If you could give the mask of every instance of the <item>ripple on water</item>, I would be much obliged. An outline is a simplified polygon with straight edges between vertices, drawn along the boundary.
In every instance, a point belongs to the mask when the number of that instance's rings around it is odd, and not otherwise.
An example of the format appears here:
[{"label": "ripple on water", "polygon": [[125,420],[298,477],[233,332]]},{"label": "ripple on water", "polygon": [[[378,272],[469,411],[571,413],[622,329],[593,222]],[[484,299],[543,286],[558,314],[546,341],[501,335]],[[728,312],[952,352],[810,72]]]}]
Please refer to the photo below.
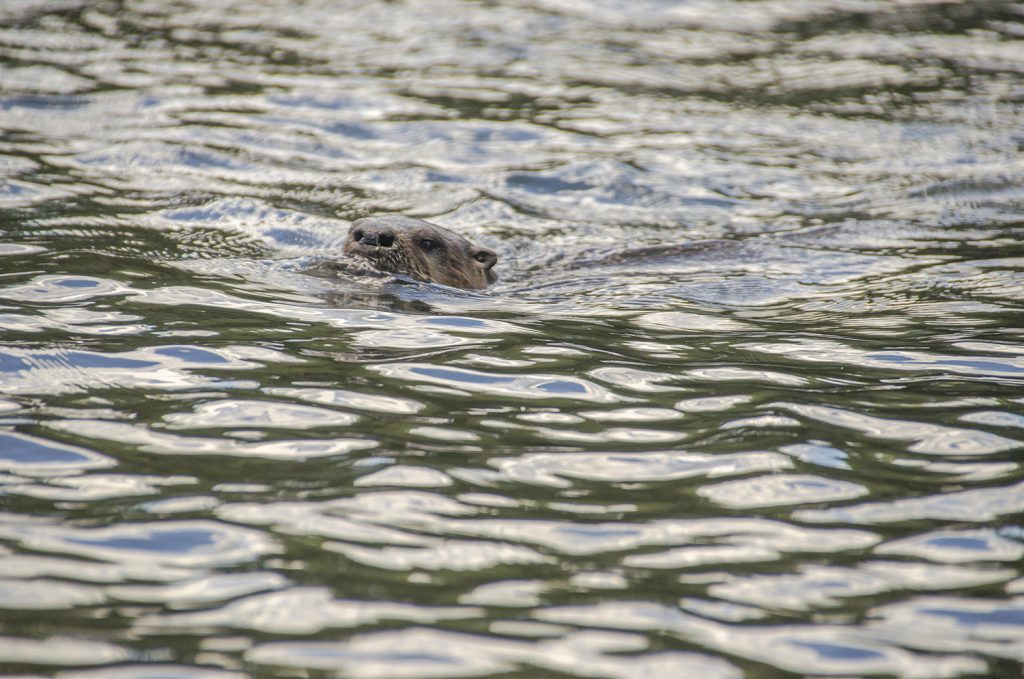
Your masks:
[{"label": "ripple on water", "polygon": [[642,407],[634,407],[600,411],[580,411],[579,415],[584,418],[600,422],[661,422],[682,419],[682,414],[676,410],[664,408]]},{"label": "ripple on water", "polygon": [[[187,286],[168,286],[160,289],[135,291],[133,302],[170,306],[191,305],[263,315],[286,319],[290,322],[321,323],[348,331],[358,338],[360,332],[370,332],[359,341],[371,347],[376,340],[389,340],[377,331],[397,333],[395,348],[419,347],[417,338],[422,338],[422,348],[433,348],[446,345],[461,346],[468,343],[465,335],[482,340],[489,336],[502,337],[530,332],[515,324],[493,319],[447,316],[440,317],[392,313],[376,310],[353,309],[282,303],[278,301],[250,299],[218,290]],[[275,298],[286,294],[285,290],[275,291]]]},{"label": "ripple on water", "polygon": [[21,256],[37,254],[48,251],[42,246],[19,243],[0,242],[0,257],[7,256]]},{"label": "ripple on water", "polygon": [[58,348],[31,350],[7,347],[0,351],[0,371],[4,376],[5,392],[12,394],[37,394],[46,395],[81,393],[106,388],[119,388],[167,390],[179,390],[208,386],[232,387],[241,384],[202,375],[203,370],[241,370],[258,366],[258,361],[293,363],[297,360],[267,349],[240,346],[211,348],[186,345],[164,345],[119,352],[103,352]]},{"label": "ripple on water", "polygon": [[718,367],[716,368],[704,368],[686,371],[680,373],[694,382],[705,382],[714,384],[724,382],[745,382],[762,383],[793,387],[807,386],[812,382],[799,376],[773,371],[734,367]]},{"label": "ripple on water", "polygon": [[182,665],[164,664],[157,662],[151,662],[143,665],[119,665],[115,667],[107,667],[97,670],[90,670],[61,672],[56,675],[58,679],[246,679],[247,674],[235,671],[212,669],[207,667]]},{"label": "ripple on water", "polygon": [[278,544],[263,532],[208,520],[180,521],[171,520],[146,523],[126,523],[100,528],[81,528],[37,522],[0,525],[0,535],[20,543],[24,548],[62,554],[75,555],[118,564],[132,563],[195,569],[203,569],[225,565],[250,562],[280,551]]},{"label": "ripple on water", "polygon": [[779,560],[787,553],[801,552],[818,553],[832,553],[869,547],[879,542],[879,537],[867,531],[857,530],[824,531],[793,526],[779,522],[757,519],[710,519],[706,521],[658,521],[644,529],[650,535],[641,545],[668,545],[669,549],[659,552],[638,553],[625,556],[622,561],[624,565],[646,568],[667,569],[698,567],[721,564]]},{"label": "ripple on water", "polygon": [[533,402],[537,400],[563,399],[596,402],[618,402],[620,398],[611,392],[587,380],[567,375],[509,375],[470,370],[459,367],[421,363],[391,363],[368,366],[383,376],[415,384],[422,383],[434,384],[455,389],[460,395],[485,394],[519,400],[527,399]]},{"label": "ripple on water", "polygon": [[471,541],[447,538],[433,540],[430,544],[414,547],[388,546],[377,548],[351,544],[335,543],[324,543],[324,549],[341,554],[352,561],[377,568],[399,572],[407,572],[414,569],[428,571],[481,572],[497,568],[555,563],[555,558],[544,555],[533,549],[522,545],[476,540]]},{"label": "ripple on water", "polygon": [[1017,562],[1024,558],[1024,546],[1020,542],[1000,537],[993,529],[978,529],[966,530],[944,529],[897,540],[893,540],[877,547],[875,551],[880,554],[915,557],[922,560],[946,564],[1002,561]]},{"label": "ripple on water", "polygon": [[868,494],[868,489],[862,485],[844,481],[809,475],[787,474],[775,474],[759,477],[703,486],[697,490],[697,494],[721,505],[734,508],[744,508],[767,507],[798,504],[805,505],[816,503],[835,502],[857,498]]},{"label": "ripple on water", "polygon": [[97,587],[42,578],[34,579],[14,579],[0,578],[0,607],[4,610],[68,610],[78,606],[88,606],[100,604],[107,600],[105,593]]},{"label": "ripple on water", "polygon": [[[595,379],[611,384],[621,389],[643,393],[653,393],[675,391],[682,391],[681,387],[661,384],[677,379],[672,374],[619,366],[607,366],[591,370],[588,374]],[[636,348],[643,351],[654,351],[667,348],[644,346]]]},{"label": "ripple on water", "polygon": [[[557,428],[538,426],[524,426],[498,419],[482,420],[480,425],[504,432],[515,431],[532,433],[538,444],[566,443],[575,444],[588,443],[601,446],[619,444],[638,446],[649,446],[676,442],[686,438],[687,434],[681,432],[646,428],[612,427],[594,431],[581,431],[575,427]],[[562,424],[575,424],[582,419],[571,415],[559,417],[555,414],[540,413],[521,416],[517,419],[532,421],[547,421]]]},{"label": "ripple on water", "polygon": [[182,436],[156,431],[146,426],[115,422],[91,420],[68,420],[57,422],[51,422],[49,426],[57,430],[92,439],[136,446],[141,450],[153,453],[171,455],[223,455],[227,456],[299,460],[348,454],[354,451],[372,448],[379,444],[375,441],[357,438],[334,437],[326,439],[311,438],[279,439],[264,441],[251,441],[222,437]]},{"label": "ripple on water", "polygon": [[0,469],[27,476],[53,476],[75,474],[88,470],[113,467],[118,463],[108,456],[89,450],[21,433],[0,431]]},{"label": "ripple on water", "polygon": [[30,304],[64,304],[83,301],[103,296],[120,295],[128,295],[134,292],[131,288],[115,281],[87,276],[53,275],[43,275],[35,278],[28,283],[10,286],[0,290],[0,296]]},{"label": "ripple on water", "polygon": [[241,503],[224,505],[217,508],[216,515],[228,521],[260,527],[270,526],[277,533],[292,535],[316,535],[328,538],[367,544],[424,545],[433,541],[429,537],[389,527],[386,521],[373,521],[360,517],[339,516],[338,507],[348,506],[348,502],[315,503],[293,502],[279,502],[270,504]]},{"label": "ripple on water", "polygon": [[4,636],[0,638],[0,661],[12,664],[75,666],[93,666],[126,661],[131,657],[128,650],[120,646],[103,642],[83,640],[70,637],[51,637],[44,640]]},{"label": "ripple on water", "polygon": [[1024,447],[1024,442],[973,429],[950,427],[928,423],[875,417],[849,410],[825,406],[801,404],[776,404],[781,407],[801,415],[832,425],[859,431],[873,438],[913,442],[906,449],[911,452],[940,456],[989,455]]},{"label": "ripple on water", "polygon": [[800,674],[842,675],[857,676],[879,674],[931,677],[983,672],[986,666],[983,662],[968,655],[914,653],[889,644],[886,640],[874,638],[857,627],[822,623],[814,625],[732,625],[688,614],[680,610],[652,603],[623,601],[585,606],[552,607],[533,612],[538,620],[588,628],[635,630],[670,634],[735,656],[768,663],[783,670]]},{"label": "ripple on water", "polygon": [[[301,3],[285,0],[164,3],[8,0],[0,8],[0,392],[0,582],[0,667],[16,673],[108,679],[345,675],[364,679],[511,675],[733,679],[749,675],[946,677],[1014,674],[1022,657],[1022,333],[1021,11],[1013,0],[770,0],[570,0]],[[480,294],[329,273],[321,260],[339,246],[350,218],[382,210],[432,217],[501,253],[501,282]],[[614,258],[634,246],[652,256]]]},{"label": "ripple on water", "polygon": [[139,619],[135,626],[136,631],[144,633],[148,630],[158,634],[169,628],[188,634],[205,634],[209,628],[222,628],[252,630],[275,635],[293,635],[317,633],[327,629],[347,629],[370,625],[383,621],[401,621],[425,624],[446,620],[455,620],[481,617],[483,612],[477,608],[462,606],[441,607],[367,600],[336,600],[327,589],[312,587],[294,587],[284,591],[259,594],[231,602],[219,608],[187,613],[145,616]]},{"label": "ripple on water", "polygon": [[1010,427],[1024,429],[1024,415],[1000,411],[980,411],[966,414],[960,417],[961,421],[984,425]]},{"label": "ripple on water", "polygon": [[403,350],[432,349],[478,344],[480,339],[455,336],[449,333],[433,332],[418,328],[404,329],[399,327],[394,329],[382,330],[371,330],[354,333],[350,337],[354,346]]},{"label": "ripple on water", "polygon": [[734,407],[749,403],[752,399],[751,395],[741,394],[735,395],[720,395],[690,398],[679,401],[673,406],[678,410],[687,413],[720,412],[728,411]]},{"label": "ripple on water", "polygon": [[246,660],[255,664],[341,672],[346,676],[369,679],[384,676],[400,679],[444,679],[450,677],[483,677],[526,670],[531,667],[586,676],[628,679],[640,676],[658,679],[698,676],[714,679],[737,679],[743,674],[727,661],[700,654],[668,651],[639,654],[648,649],[648,642],[638,635],[592,630],[569,633],[559,639],[527,641],[414,627],[404,630],[358,634],[342,642],[276,642],[259,645],[246,652]]},{"label": "ripple on water", "polygon": [[0,556],[0,576],[28,580],[36,578],[57,578],[67,581],[82,581],[105,584],[115,584],[131,581],[170,582],[194,576],[194,571],[187,568],[157,565],[152,563],[130,561],[122,563],[110,563],[72,558],[44,556],[37,554],[9,554]]},{"label": "ripple on water", "polygon": [[757,452],[728,454],[676,453],[530,453],[511,458],[494,458],[489,461],[490,465],[497,468],[501,479],[515,482],[566,488],[572,486],[571,479],[577,479],[613,483],[658,482],[700,477],[712,478],[731,475],[776,471],[789,468],[793,463],[786,456],[770,452]]},{"label": "ripple on water", "polygon": [[844,599],[871,596],[904,590],[935,591],[946,589],[955,592],[962,588],[1003,582],[1012,577],[1012,571],[1005,569],[937,568],[933,574],[915,564],[875,562],[866,564],[857,568],[808,564],[800,567],[797,573],[774,575],[726,575],[708,588],[708,594],[718,599],[754,607],[766,612],[779,610],[804,611],[841,607]]},{"label": "ripple on water", "polygon": [[347,426],[359,419],[353,414],[323,408],[268,401],[221,400],[200,404],[193,413],[176,413],[165,416],[164,421],[173,429],[249,427],[299,429],[332,426]]},{"label": "ripple on water", "polygon": [[[869,547],[879,542],[879,536],[864,530],[806,528],[758,518],[689,520],[661,519],[644,523],[629,521],[581,523],[573,519],[560,520],[487,518],[485,508],[419,490],[391,490],[361,493],[353,497],[321,503],[278,503],[272,506],[245,504],[219,506],[217,515],[234,522],[255,525],[274,525],[277,531],[311,534],[343,541],[324,546],[361,562],[392,570],[413,568],[463,570],[481,569],[504,563],[550,563],[552,554],[575,555],[622,554],[622,564],[641,567],[672,568],[700,563],[773,560],[793,552],[832,553]],[[651,552],[651,547],[669,547],[667,552]],[[532,546],[541,547],[547,555],[534,550]]]},{"label": "ripple on water", "polygon": [[337,406],[375,413],[385,413],[399,415],[412,415],[424,409],[424,404],[409,399],[377,394],[363,393],[340,389],[280,387],[265,388],[265,393],[273,396],[290,397],[314,403]]},{"label": "ripple on water", "polygon": [[57,330],[70,334],[78,334],[102,336],[113,336],[136,335],[152,329],[151,325],[133,322],[141,319],[137,316],[124,314],[117,312],[100,312],[78,308],[53,308],[43,310],[40,315],[14,314],[0,314],[0,328],[9,332],[40,333],[50,330]]},{"label": "ripple on water", "polygon": [[251,572],[195,575],[191,575],[166,584],[123,584],[107,587],[106,592],[113,599],[125,602],[148,603],[159,603],[177,610],[189,608],[202,608],[217,603],[222,603],[259,592],[282,589],[292,583],[281,574],[270,572]]},{"label": "ripple on water", "polygon": [[426,488],[441,488],[451,486],[454,482],[449,475],[441,471],[427,467],[417,467],[406,465],[395,465],[359,478],[352,484],[357,487],[394,486]]},{"label": "ripple on water", "polygon": [[706,333],[712,332],[719,333],[732,333],[752,330],[754,326],[749,324],[717,316],[684,312],[658,312],[643,314],[633,319],[633,323],[641,327],[657,330],[669,330],[683,332]]},{"label": "ripple on water", "polygon": [[857,525],[865,525],[930,519],[943,521],[970,522],[991,521],[1003,516],[1010,516],[1024,512],[1024,482],[1008,486],[994,486],[975,489],[937,493],[932,495],[832,508],[795,510],[793,519],[815,523],[847,523]]},{"label": "ripple on water", "polygon": [[12,495],[18,495],[53,501],[83,502],[143,495],[157,495],[161,488],[182,485],[193,485],[199,480],[194,477],[175,475],[167,476],[120,474],[95,474],[46,479],[34,484],[20,483],[11,483],[4,486],[5,492]]},{"label": "ripple on water", "polygon": [[834,363],[848,365],[853,367],[902,371],[929,371],[955,374],[1019,378],[1024,377],[1024,360],[1005,356],[957,355],[901,350],[874,351],[855,347],[831,340],[811,339],[800,339],[783,342],[743,344],[741,348],[809,363]]},{"label": "ripple on water", "polygon": [[904,643],[911,647],[936,652],[960,652],[969,653],[981,648],[988,654],[1024,663],[1024,597],[1010,597],[1000,600],[960,597],[922,597],[874,608],[870,612],[869,632]]}]

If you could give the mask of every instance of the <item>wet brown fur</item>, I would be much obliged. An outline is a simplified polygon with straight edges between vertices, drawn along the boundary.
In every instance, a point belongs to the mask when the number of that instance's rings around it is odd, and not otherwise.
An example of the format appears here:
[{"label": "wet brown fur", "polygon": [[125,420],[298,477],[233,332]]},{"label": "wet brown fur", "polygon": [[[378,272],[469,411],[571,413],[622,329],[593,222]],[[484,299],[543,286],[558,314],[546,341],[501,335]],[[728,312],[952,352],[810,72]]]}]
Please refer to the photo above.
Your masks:
[{"label": "wet brown fur", "polygon": [[492,269],[498,258],[492,250],[474,245],[454,232],[426,221],[398,215],[386,215],[359,219],[351,224],[344,247],[344,254],[362,257],[381,270],[406,275],[421,280],[466,289],[481,289],[498,279]]}]

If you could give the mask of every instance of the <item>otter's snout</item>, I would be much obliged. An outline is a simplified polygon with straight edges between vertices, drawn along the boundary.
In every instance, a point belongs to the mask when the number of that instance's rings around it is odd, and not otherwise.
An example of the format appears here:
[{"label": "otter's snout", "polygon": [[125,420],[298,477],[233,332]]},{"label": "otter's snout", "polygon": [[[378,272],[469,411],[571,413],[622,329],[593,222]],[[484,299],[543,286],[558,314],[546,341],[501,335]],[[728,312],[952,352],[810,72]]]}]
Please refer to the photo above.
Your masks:
[{"label": "otter's snout", "polygon": [[393,230],[387,226],[361,225],[352,229],[351,237],[353,241],[367,247],[376,247],[389,248],[393,246],[395,241],[395,234]]}]

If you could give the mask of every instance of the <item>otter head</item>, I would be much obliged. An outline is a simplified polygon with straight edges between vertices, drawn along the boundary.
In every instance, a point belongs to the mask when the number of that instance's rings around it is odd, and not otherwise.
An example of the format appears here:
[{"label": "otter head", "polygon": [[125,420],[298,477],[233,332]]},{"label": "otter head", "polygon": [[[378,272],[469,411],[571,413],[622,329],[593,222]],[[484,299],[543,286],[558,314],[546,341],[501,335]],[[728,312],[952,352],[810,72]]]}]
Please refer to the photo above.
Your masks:
[{"label": "otter head", "polygon": [[344,254],[363,257],[379,269],[394,273],[404,274],[417,279],[467,289],[481,289],[498,279],[493,269],[498,257],[492,250],[474,245],[457,234],[437,225],[422,220],[401,216],[376,216],[359,219],[351,224],[344,246]]}]

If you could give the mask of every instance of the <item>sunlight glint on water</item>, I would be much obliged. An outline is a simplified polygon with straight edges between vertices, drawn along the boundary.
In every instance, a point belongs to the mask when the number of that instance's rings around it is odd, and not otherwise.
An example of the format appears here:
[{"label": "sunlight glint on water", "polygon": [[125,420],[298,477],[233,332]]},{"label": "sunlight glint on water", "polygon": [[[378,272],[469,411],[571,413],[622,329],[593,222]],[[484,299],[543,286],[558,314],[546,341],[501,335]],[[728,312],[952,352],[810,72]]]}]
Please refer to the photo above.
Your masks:
[{"label": "sunlight glint on water", "polygon": [[[619,0],[378,3],[20,1],[0,6],[0,673],[26,677],[556,677],[1021,676],[1024,659],[1024,324],[1023,5],[1015,2],[623,2]],[[351,220],[384,211],[431,219],[499,253],[498,284],[480,292],[330,271]]]}]

